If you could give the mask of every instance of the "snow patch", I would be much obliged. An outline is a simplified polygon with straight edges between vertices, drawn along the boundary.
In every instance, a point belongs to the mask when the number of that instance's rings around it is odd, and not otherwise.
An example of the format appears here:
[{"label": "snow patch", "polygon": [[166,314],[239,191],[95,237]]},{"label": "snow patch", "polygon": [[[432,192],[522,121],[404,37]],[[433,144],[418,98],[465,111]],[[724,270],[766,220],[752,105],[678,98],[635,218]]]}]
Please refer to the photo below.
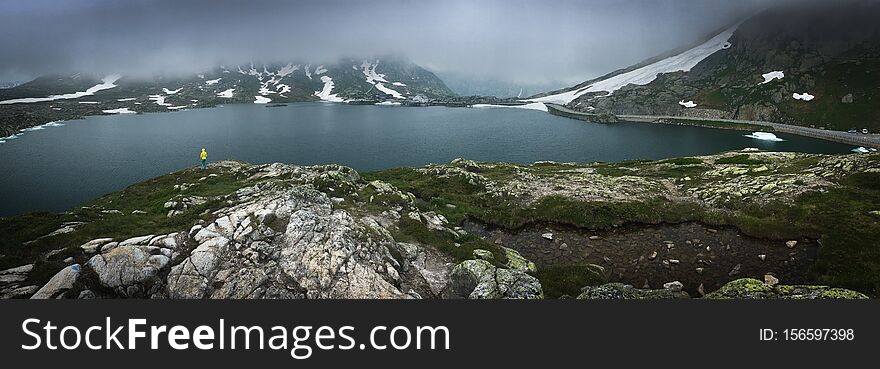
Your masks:
[{"label": "snow patch", "polygon": [[162,88],[163,92],[167,95],[173,95],[181,91],[183,89],[182,87],[175,90],[170,90],[166,88]]},{"label": "snow patch", "polygon": [[232,98],[235,89],[233,88],[231,88],[223,91],[217,94],[218,97],[227,98]]},{"label": "snow patch", "polygon": [[327,68],[326,70],[322,64],[315,69],[314,74],[319,75],[320,75],[327,72]]},{"label": "snow patch", "polygon": [[331,92],[334,87],[334,83],[331,77],[327,76],[321,76],[321,80],[324,84],[322,91],[316,91],[314,94],[322,100],[324,101],[337,102],[341,102],[344,100]]},{"label": "snow patch", "polygon": [[171,104],[165,102],[165,100],[166,96],[162,95],[149,95],[148,98],[150,101],[154,101],[157,105],[162,106],[171,106]]},{"label": "snow patch", "polygon": [[366,82],[371,84],[375,84],[378,82],[389,82],[384,78],[386,74],[380,74],[376,72],[376,68],[378,65],[379,61],[378,59],[375,63],[371,63],[365,60],[361,66],[362,72],[366,77]]},{"label": "snow patch", "polygon": [[136,112],[131,110],[126,107],[122,107],[124,108],[110,109],[106,110],[102,110],[103,113],[110,114],[135,114]]},{"label": "snow patch", "polygon": [[375,86],[376,88],[384,93],[392,96],[395,98],[400,99],[405,98],[400,93],[392,89],[386,87],[381,83],[376,83]]},{"label": "snow patch", "polygon": [[79,101],[78,104],[100,104],[100,102],[96,101]]},{"label": "snow patch", "polygon": [[803,94],[793,93],[793,98],[797,100],[809,101],[814,100],[815,96],[808,93],[809,92],[804,92]]},{"label": "snow patch", "polygon": [[697,106],[697,104],[692,101],[686,101],[682,100],[678,102],[678,104],[686,108],[693,108]]},{"label": "snow patch", "polygon": [[703,60],[723,48],[739,25],[739,23],[715,36],[699,46],[640,68],[599,81],[580,89],[568,91],[553,95],[527,100],[534,102],[544,102],[562,104],[566,104],[587,93],[596,92],[606,92],[610,94],[628,84],[645,85],[656,79],[658,74],[679,71],[688,71]]},{"label": "snow patch", "polygon": [[406,87],[407,85],[403,83],[399,82],[393,82],[392,85],[397,86]]},{"label": "snow patch", "polygon": [[271,99],[263,96],[255,96],[255,100],[254,103],[257,104],[265,104],[271,102]]},{"label": "snow patch", "polygon": [[96,92],[113,88],[117,86],[115,83],[122,76],[118,75],[110,75],[102,78],[102,83],[91,87],[84,91],[71,93],[67,94],[51,95],[47,97],[37,98],[20,98],[0,101],[0,105],[14,104],[19,103],[32,103],[43,102],[67,99],[74,99],[86,96],[94,95]]},{"label": "snow patch", "polygon": [[383,101],[378,103],[377,103],[374,105],[383,106],[398,106],[402,104],[400,102],[388,101]]},{"label": "snow patch", "polygon": [[180,106],[168,106],[167,109],[172,110],[177,110],[189,107],[186,105],[182,105]]},{"label": "snow patch", "polygon": [[117,99],[118,102],[122,102],[133,101],[137,99],[138,98],[120,98],[122,99]]},{"label": "snow patch", "polygon": [[515,108],[524,109],[537,110],[546,112],[548,110],[545,104],[540,102],[533,102],[535,103],[530,103],[522,105],[506,105],[484,104],[476,104],[470,106],[473,108]]},{"label": "snow patch", "polygon": [[782,71],[773,71],[761,75],[764,79],[765,80],[759,84],[765,84],[770,82],[776,79],[780,79],[784,78],[784,72]]},{"label": "snow patch", "polygon": [[743,136],[746,137],[760,140],[771,141],[776,141],[774,142],[784,141],[784,140],[776,136],[775,134],[767,132],[753,132],[753,133],[745,135]]},{"label": "snow patch", "polygon": [[222,78],[219,78],[211,80],[206,80],[205,82],[207,86],[213,85],[219,83]]}]

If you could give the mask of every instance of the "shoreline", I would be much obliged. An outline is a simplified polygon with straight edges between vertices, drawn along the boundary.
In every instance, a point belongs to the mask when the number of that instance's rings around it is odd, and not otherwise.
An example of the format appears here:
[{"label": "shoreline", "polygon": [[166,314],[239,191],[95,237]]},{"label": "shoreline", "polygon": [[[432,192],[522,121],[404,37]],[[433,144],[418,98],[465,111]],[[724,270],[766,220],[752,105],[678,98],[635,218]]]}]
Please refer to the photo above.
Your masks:
[{"label": "shoreline", "polygon": [[[627,115],[615,115],[618,121],[675,125],[682,125],[731,130],[750,131],[749,126],[770,127],[772,132],[779,132],[870,148],[880,149],[880,134],[872,134],[868,135],[857,133],[850,133],[841,131],[827,130],[772,122],[726,119],[703,118],[675,116]],[[548,108],[548,113],[568,118],[593,122],[596,118],[605,114],[595,114],[576,111],[557,104],[545,103]],[[731,124],[729,126],[705,123],[711,123]]]}]

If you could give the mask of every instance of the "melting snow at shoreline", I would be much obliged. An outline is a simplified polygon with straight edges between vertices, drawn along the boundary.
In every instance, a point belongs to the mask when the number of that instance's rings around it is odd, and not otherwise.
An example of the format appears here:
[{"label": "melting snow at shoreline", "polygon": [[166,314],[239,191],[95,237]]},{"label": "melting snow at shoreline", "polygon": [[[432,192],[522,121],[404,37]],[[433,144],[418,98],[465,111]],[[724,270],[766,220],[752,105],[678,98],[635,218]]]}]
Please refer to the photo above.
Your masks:
[{"label": "melting snow at shoreline", "polygon": [[506,105],[484,104],[476,104],[470,106],[473,108],[513,108],[524,109],[537,110],[546,112],[547,108],[545,104],[540,102],[531,103],[522,105]]},{"label": "melting snow at shoreline", "polygon": [[124,108],[110,109],[106,110],[102,110],[103,113],[112,114],[133,114],[137,112],[133,111],[126,107],[122,107]]},{"label": "melting snow at shoreline", "polygon": [[331,92],[334,87],[334,83],[331,77],[324,75],[326,76],[321,76],[321,80],[324,84],[322,91],[316,91],[314,94],[322,100],[332,102],[341,102],[344,100]]},{"label": "melting snow at shoreline", "polygon": [[745,135],[743,136],[746,137],[761,140],[778,142],[780,141],[784,141],[784,140],[776,136],[775,134],[767,132],[753,132],[753,133]]},{"label": "melting snow at shoreline", "polygon": [[254,103],[257,104],[265,104],[271,102],[271,99],[263,96],[255,96],[255,100]]},{"label": "melting snow at shoreline", "polygon": [[594,92],[605,92],[609,94],[629,84],[645,85],[655,80],[658,74],[679,71],[688,71],[701,61],[718,51],[729,47],[728,40],[740,24],[737,24],[696,47],[676,55],[658,61],[643,67],[602,80],[580,89],[528,100],[526,101],[566,104],[587,93]]},{"label": "melting snow at shoreline", "polygon": [[0,105],[23,103],[33,103],[67,99],[75,99],[80,97],[94,95],[96,92],[113,88],[117,86],[115,82],[122,76],[118,75],[111,75],[103,78],[102,83],[91,87],[85,91],[66,94],[52,95],[47,97],[37,98],[23,98],[0,101]]}]

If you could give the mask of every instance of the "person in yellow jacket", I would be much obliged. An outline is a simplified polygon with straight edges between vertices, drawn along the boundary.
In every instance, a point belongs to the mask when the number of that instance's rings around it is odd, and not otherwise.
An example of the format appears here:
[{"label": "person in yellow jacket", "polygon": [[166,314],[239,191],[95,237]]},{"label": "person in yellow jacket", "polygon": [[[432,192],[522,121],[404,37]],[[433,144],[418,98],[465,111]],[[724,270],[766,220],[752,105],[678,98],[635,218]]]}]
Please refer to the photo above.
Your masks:
[{"label": "person in yellow jacket", "polygon": [[200,155],[201,163],[201,167],[203,171],[206,170],[206,167],[207,153],[205,148],[202,148]]}]

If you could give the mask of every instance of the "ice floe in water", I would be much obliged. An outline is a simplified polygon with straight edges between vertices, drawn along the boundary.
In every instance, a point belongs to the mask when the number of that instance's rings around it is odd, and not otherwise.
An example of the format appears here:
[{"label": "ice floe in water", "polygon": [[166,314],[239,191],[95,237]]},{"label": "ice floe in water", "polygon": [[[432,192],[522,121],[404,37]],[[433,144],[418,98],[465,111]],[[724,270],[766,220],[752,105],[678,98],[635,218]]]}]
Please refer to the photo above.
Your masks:
[{"label": "ice floe in water", "polygon": [[774,71],[763,74],[762,76],[765,80],[759,84],[765,84],[770,82],[776,79],[780,79],[784,78],[784,72],[782,71]]},{"label": "ice floe in water", "polygon": [[113,88],[117,86],[115,83],[121,76],[117,75],[111,75],[103,78],[102,83],[91,87],[84,91],[66,94],[52,95],[47,97],[35,98],[23,98],[0,101],[0,105],[22,103],[33,103],[67,99],[74,99],[86,96],[94,95],[96,92]]},{"label": "ice floe in water", "polygon": [[874,148],[870,148],[862,147],[861,146],[851,150],[852,152],[859,153],[866,153],[875,152],[878,150]]},{"label": "ice floe in water", "polygon": [[217,94],[218,97],[228,98],[232,98],[233,96],[234,88],[232,88],[223,91]]},{"label": "ice floe in water", "polygon": [[692,101],[688,101],[680,100],[678,104],[686,108],[693,108],[697,106],[697,104]]},{"label": "ice floe in water", "polygon": [[804,94],[793,93],[793,98],[797,100],[810,101],[812,100],[816,97],[806,92],[802,93]]},{"label": "ice floe in water", "polygon": [[526,109],[543,111],[547,112],[547,108],[545,104],[540,102],[531,103],[520,105],[506,105],[484,104],[476,104],[470,106],[473,108],[511,108]]},{"label": "ice floe in water", "polygon": [[749,134],[743,136],[746,137],[760,140],[771,141],[779,142],[780,141],[784,141],[784,140],[776,136],[775,134],[767,132],[753,132]]},{"label": "ice floe in water", "polygon": [[137,112],[133,111],[126,107],[122,107],[124,108],[110,109],[106,110],[102,110],[103,113],[112,114],[133,114]]},{"label": "ice floe in water", "polygon": [[265,104],[271,102],[271,99],[263,96],[255,96],[255,100],[254,103],[257,104]]}]

